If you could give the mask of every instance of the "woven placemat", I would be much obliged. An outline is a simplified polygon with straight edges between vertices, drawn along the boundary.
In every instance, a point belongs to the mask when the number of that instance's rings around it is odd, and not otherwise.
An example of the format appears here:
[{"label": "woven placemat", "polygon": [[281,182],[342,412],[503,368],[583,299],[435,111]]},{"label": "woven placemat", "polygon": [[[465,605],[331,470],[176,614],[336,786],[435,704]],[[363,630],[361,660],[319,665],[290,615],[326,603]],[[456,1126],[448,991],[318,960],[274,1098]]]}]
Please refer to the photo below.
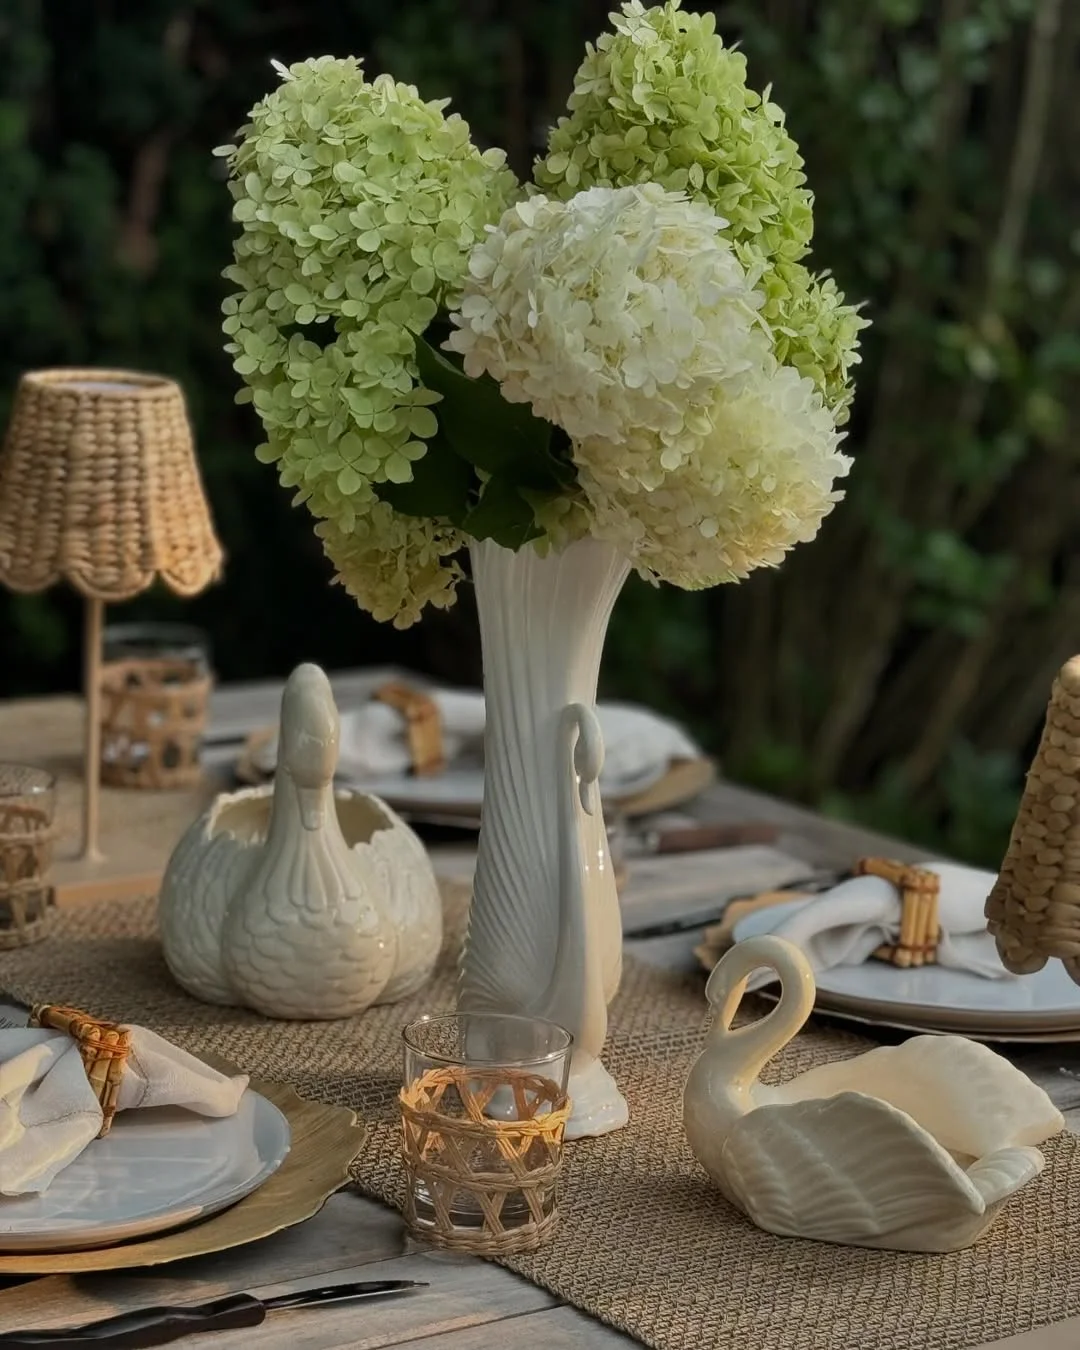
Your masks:
[{"label": "woven placemat", "polygon": [[[1080,1313],[1080,1138],[1067,1134],[1048,1144],[1045,1174],[1010,1202],[984,1242],[965,1252],[942,1257],[895,1254],[775,1238],[754,1228],[717,1195],[685,1145],[680,1122],[682,1081],[701,1043],[705,1010],[699,979],[674,977],[629,961],[612,1014],[608,1062],[630,1103],[632,1125],[619,1133],[569,1146],[560,1228],[550,1246],[504,1263],[556,1295],[659,1350],[963,1350]],[[306,1024],[270,1021],[244,1011],[205,1006],[180,993],[166,971],[154,933],[154,906],[150,900],[93,903],[65,912],[52,939],[0,957],[0,988],[26,1002],[50,999],[87,1008],[104,1017],[146,1024],[195,1053],[216,1052],[258,1075],[286,1080],[303,1094],[356,1109],[373,1124],[369,1143],[354,1169],[363,1191],[396,1205],[400,1197],[396,1100],[400,1068],[399,1029],[408,1019],[452,1004],[451,962],[419,997],[351,1020]],[[868,1043],[853,1034],[812,1025],[769,1066],[774,1080],[862,1050]]]}]

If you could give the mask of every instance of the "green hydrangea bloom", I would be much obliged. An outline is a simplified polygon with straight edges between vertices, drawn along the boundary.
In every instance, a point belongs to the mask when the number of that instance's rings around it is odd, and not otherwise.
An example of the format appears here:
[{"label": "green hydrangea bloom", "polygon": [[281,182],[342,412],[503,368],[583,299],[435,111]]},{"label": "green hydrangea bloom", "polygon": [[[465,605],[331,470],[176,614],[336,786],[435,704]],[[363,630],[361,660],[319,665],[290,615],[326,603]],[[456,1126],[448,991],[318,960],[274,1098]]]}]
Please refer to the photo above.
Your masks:
[{"label": "green hydrangea bloom", "polygon": [[[239,288],[223,305],[229,351],[268,436],[258,456],[279,466],[281,481],[329,525],[320,532],[341,579],[366,608],[402,624],[415,620],[424,602],[448,603],[461,571],[447,560],[463,539],[445,523],[400,515],[376,497],[378,484],[407,482],[438,426],[435,395],[417,383],[413,337],[457,299],[472,248],[515,196],[518,187],[501,151],[478,152],[461,117],[444,115],[445,101],[423,102],[416,89],[382,75],[368,83],[358,60],[325,57],[278,69],[283,83],[253,109],[237,145],[220,148],[230,164],[234,219],[243,227],[227,275]],[[386,565],[371,564],[382,553]]]},{"label": "green hydrangea bloom", "polygon": [[812,203],[797,145],[785,129],[783,112],[770,98],[747,87],[745,56],[726,47],[715,31],[715,15],[681,12],[678,0],[647,10],[638,0],[630,0],[611,19],[615,30],[589,45],[564,116],[550,134],[547,154],[535,164],[535,181],[544,192],[565,199],[590,186],[622,187],[651,181],[704,202],[729,222],[729,236],[748,273],[759,273],[766,300],[762,315],[774,329],[777,357],[814,380],[829,407],[843,420],[852,392],[848,371],[857,360],[857,334],[865,324],[828,277],[815,278],[800,261],[808,252],[813,228]]}]

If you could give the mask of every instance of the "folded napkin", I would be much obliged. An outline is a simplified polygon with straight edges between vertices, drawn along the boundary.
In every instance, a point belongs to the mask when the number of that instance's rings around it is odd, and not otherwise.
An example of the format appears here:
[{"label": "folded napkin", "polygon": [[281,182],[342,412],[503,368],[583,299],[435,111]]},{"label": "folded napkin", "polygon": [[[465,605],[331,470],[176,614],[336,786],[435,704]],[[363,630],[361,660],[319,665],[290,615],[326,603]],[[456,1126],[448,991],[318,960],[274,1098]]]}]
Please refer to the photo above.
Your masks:
[{"label": "folded napkin", "polygon": [[[665,774],[673,760],[699,758],[702,752],[677,724],[641,707],[610,702],[596,707],[605,746],[605,761],[600,780],[601,790],[612,796],[628,796],[647,789]],[[401,712],[379,701],[342,712],[338,772],[341,778],[359,780],[406,775],[411,767],[406,721]],[[449,764],[463,756],[480,757],[485,724],[484,696],[477,691],[427,690],[440,714],[444,754]],[[264,772],[272,772],[277,760],[276,736],[255,755],[257,766]]]},{"label": "folded napkin", "polygon": [[[0,1029],[0,1196],[44,1192],[54,1179],[99,1134],[104,1114],[89,1083],[76,1042],[64,1032],[41,1028]],[[234,1114],[247,1084],[247,1076],[226,1077],[145,1028],[131,1027],[131,1046],[119,1088],[118,1111],[145,1107],[178,1106],[203,1116],[220,1117]]]},{"label": "folded napkin", "polygon": [[[865,962],[881,944],[898,941],[902,905],[898,889],[888,880],[870,875],[851,878],[822,893],[770,931],[801,947],[815,971]],[[930,862],[918,864],[940,878],[938,905],[941,934],[937,951],[937,964],[991,979],[1012,978],[1000,962],[993,937],[987,932],[983,905],[997,877],[992,873],[952,863]],[[759,971],[748,982],[749,989],[762,988],[773,979],[771,972]]]}]

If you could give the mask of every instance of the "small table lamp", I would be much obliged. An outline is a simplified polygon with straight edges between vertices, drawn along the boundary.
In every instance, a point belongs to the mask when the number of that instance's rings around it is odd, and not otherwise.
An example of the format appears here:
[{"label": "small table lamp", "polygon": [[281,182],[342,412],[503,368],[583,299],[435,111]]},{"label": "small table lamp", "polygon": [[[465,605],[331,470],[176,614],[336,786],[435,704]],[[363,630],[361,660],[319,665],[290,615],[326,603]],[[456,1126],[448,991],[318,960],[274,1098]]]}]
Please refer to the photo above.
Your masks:
[{"label": "small table lamp", "polygon": [[17,592],[37,592],[65,578],[85,597],[84,676],[86,703],[84,826],[81,857],[99,860],[97,845],[101,739],[101,653],[104,604],[127,600],[147,589],[158,576],[179,596],[194,596],[220,575],[223,553],[215,535],[196,460],[182,391],[174,381],[154,375],[110,370],[54,369],[25,374],[20,380],[7,436],[0,457],[0,581]]}]

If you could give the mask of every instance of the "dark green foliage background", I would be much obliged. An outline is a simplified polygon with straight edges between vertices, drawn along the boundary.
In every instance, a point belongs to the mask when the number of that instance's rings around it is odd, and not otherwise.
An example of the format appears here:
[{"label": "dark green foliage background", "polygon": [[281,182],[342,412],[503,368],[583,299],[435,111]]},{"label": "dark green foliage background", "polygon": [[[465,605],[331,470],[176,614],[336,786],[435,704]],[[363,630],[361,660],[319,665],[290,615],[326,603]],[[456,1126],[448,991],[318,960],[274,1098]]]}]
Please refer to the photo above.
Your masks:
[{"label": "dark green foliage background", "polygon": [[[712,593],[689,594],[632,583],[617,609],[605,665],[605,692],[644,699],[683,715],[734,775],[989,863],[997,862],[1056,664],[1080,645],[1077,438],[1080,362],[1080,155],[1075,98],[1080,7],[1067,0],[748,0],[715,6],[724,36],[743,42],[756,84],[771,82],[804,151],[817,199],[815,265],[832,267],[849,296],[866,298],[872,319],[849,446],[858,459],[847,501],[781,571]],[[221,349],[219,309],[232,236],[221,162],[210,157],[274,80],[268,60],[354,53],[437,96],[451,95],[481,144],[502,144],[523,173],[564,101],[585,40],[603,29],[607,4],[587,0],[361,0],[304,6],[277,0],[1,0],[0,14],[0,416],[22,369],[59,364],[128,365],[175,375],[187,391],[206,480],[228,556],[226,582],[189,605],[152,593],[112,617],[183,617],[209,627],[223,679],[283,673],[302,658],[337,666],[397,660],[461,682],[479,678],[471,602],[402,634],[372,623],[335,587],[308,522],[251,453],[260,436]],[[61,587],[41,597],[0,595],[0,696],[78,686],[79,602]]]}]

